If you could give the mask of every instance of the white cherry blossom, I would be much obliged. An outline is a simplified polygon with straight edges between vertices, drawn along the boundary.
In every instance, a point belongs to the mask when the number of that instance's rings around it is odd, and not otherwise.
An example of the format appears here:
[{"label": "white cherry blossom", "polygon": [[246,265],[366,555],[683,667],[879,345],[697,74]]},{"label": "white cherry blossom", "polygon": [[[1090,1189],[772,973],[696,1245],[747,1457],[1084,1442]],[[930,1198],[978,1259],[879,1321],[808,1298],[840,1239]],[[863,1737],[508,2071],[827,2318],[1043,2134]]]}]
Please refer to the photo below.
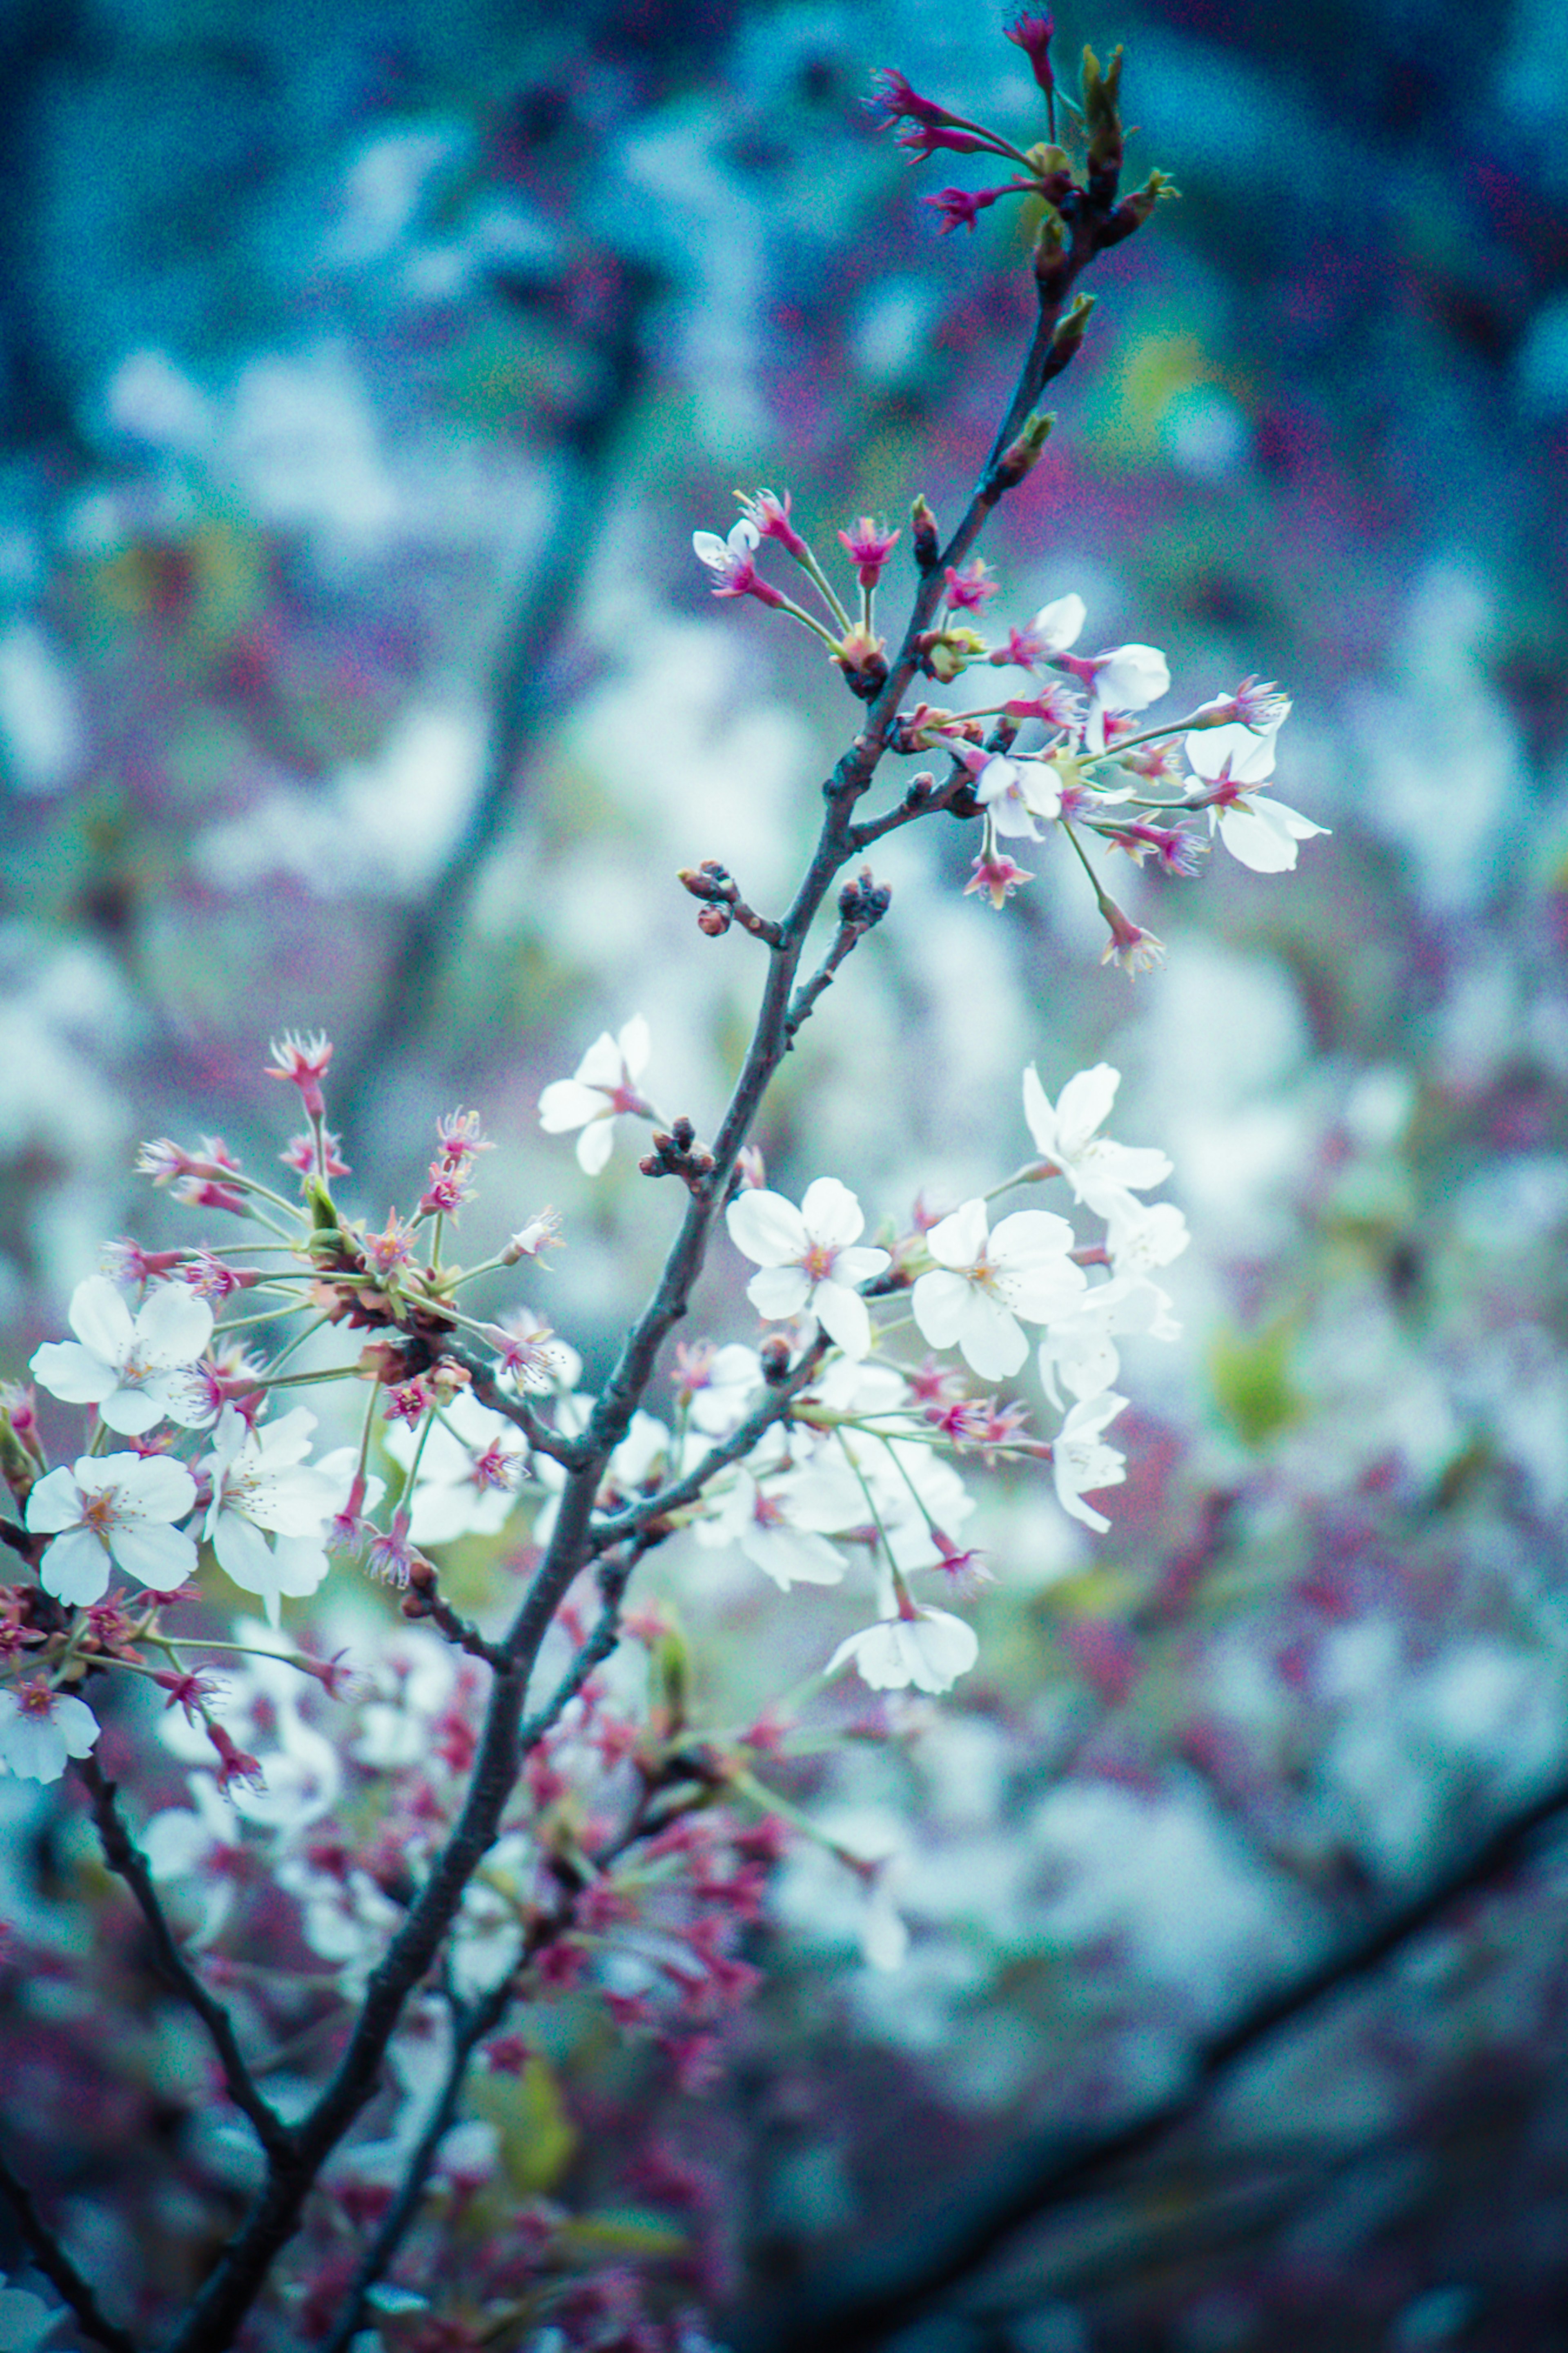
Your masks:
[{"label": "white cherry blossom", "polygon": [[1081,596],[1070,593],[1039,609],[1025,634],[1035,648],[1037,659],[1046,660],[1070,649],[1078,641],[1087,617],[1087,609]]},{"label": "white cherry blossom", "polygon": [[541,1125],[548,1134],[581,1130],[575,1151],[580,1166],[591,1176],[603,1170],[613,1150],[616,1117],[622,1114],[651,1116],[651,1108],[637,1091],[637,1084],[652,1051],[650,1030],[640,1013],[627,1021],[616,1038],[604,1031],[586,1051],[572,1078],[547,1084],[540,1097]]},{"label": "white cherry blossom", "polygon": [[692,549],[699,561],[712,576],[717,587],[722,588],[742,573],[760,543],[758,525],[743,515],[724,537],[702,530],[692,533]]},{"label": "white cherry blossom", "polygon": [[1094,1397],[1112,1388],[1121,1370],[1116,1338],[1139,1335],[1169,1342],[1180,1338],[1182,1325],[1171,1315],[1171,1299],[1159,1286],[1141,1277],[1118,1275],[1086,1291],[1075,1314],[1054,1321],[1037,1352],[1041,1380],[1051,1404],[1062,1409],[1056,1377],[1076,1399]]},{"label": "white cherry blossom", "polygon": [[1075,1243],[1071,1226],[1052,1212],[1023,1211],[1007,1216],[988,1234],[986,1204],[975,1198],[931,1228],[925,1240],[937,1268],[917,1279],[911,1296],[912,1312],[921,1334],[935,1347],[959,1346],[972,1368],[984,1380],[1007,1378],[1021,1367],[1028,1346],[1018,1319],[1045,1324],[1074,1305],[1085,1284],[1084,1274],[1068,1256]]},{"label": "white cherry blossom", "polygon": [[1098,1133],[1113,1103],[1121,1074],[1102,1062],[1066,1082],[1054,1109],[1032,1064],[1023,1073],[1023,1101],[1026,1119],[1037,1149],[1067,1176],[1076,1198],[1099,1216],[1109,1217],[1124,1202],[1135,1209],[1128,1195],[1163,1182],[1173,1172],[1167,1155],[1153,1147],[1130,1147],[1118,1144]]},{"label": "white cherry blossom", "polygon": [[212,1481],[212,1498],[204,1531],[226,1573],[245,1590],[261,1595],[269,1624],[278,1625],[281,1597],[300,1598],[317,1590],[329,1567],[324,1537],[326,1521],[339,1506],[347,1481],[305,1461],[317,1418],[303,1407],[252,1430],[234,1405],[226,1405],[217,1423],[214,1450],[204,1464]]},{"label": "white cherry blossom", "polygon": [[1152,1269],[1170,1264],[1187,1249],[1191,1238],[1183,1211],[1172,1203],[1144,1204],[1129,1194],[1110,1205],[1107,1212],[1107,1249],[1117,1274],[1147,1274]]},{"label": "white cherry blossom", "polygon": [[62,1776],[68,1758],[89,1755],[101,1729],[85,1703],[53,1688],[40,1677],[0,1688],[0,1766],[19,1778],[52,1783]]},{"label": "white cherry blossom", "polygon": [[847,1357],[864,1358],[872,1345],[868,1311],[856,1286],[880,1273],[889,1262],[885,1250],[857,1244],[865,1221],[856,1196],[837,1179],[821,1176],[809,1187],[798,1208],[779,1194],[764,1189],[745,1189],[730,1205],[725,1217],[732,1240],[762,1271],[748,1283],[747,1297],[764,1318],[774,1321],[810,1313]]},{"label": "white cherry blossom", "polygon": [[29,1496],[26,1517],[29,1532],[52,1535],[39,1564],[39,1580],[46,1590],[68,1604],[84,1607],[99,1600],[108,1589],[111,1567],[146,1587],[171,1591],[183,1585],[197,1565],[194,1537],[173,1525],[195,1508],[197,1488],[186,1466],[167,1457],[120,1454],[80,1458],[73,1467],[60,1466],[36,1483]]},{"label": "white cherry blossom", "polygon": [[1169,691],[1170,677],[1166,657],[1156,648],[1131,643],[1084,659],[1073,659],[1066,665],[1089,686],[1090,699],[1084,736],[1088,749],[1097,754],[1104,750],[1107,714],[1137,713]]},{"label": "white cherry blossom", "polygon": [[35,1353],[30,1365],[41,1386],[62,1401],[94,1405],[104,1426],[122,1436],[141,1436],[166,1418],[193,1428],[210,1420],[212,1409],[191,1378],[191,1370],[205,1351],[213,1329],[213,1309],[184,1282],[153,1287],[134,1318],[118,1287],[105,1276],[94,1275],[76,1287],[68,1315],[76,1341],[43,1344]]},{"label": "white cherry blossom", "polygon": [[1211,837],[1216,829],[1229,854],[1256,872],[1277,872],[1295,869],[1300,842],[1328,831],[1273,797],[1262,797],[1275,767],[1276,728],[1260,734],[1243,725],[1228,725],[1188,734],[1185,754],[1196,779],[1206,788],[1201,798],[1208,810]]},{"label": "white cherry blossom", "polygon": [[1076,1402],[1053,1444],[1053,1471],[1058,1502],[1068,1514],[1100,1534],[1110,1526],[1109,1519],[1084,1501],[1085,1493],[1123,1482],[1126,1460],[1117,1449],[1101,1441],[1104,1429],[1125,1407],[1128,1399],[1111,1391]]},{"label": "white cherry blossom", "polygon": [[1038,759],[1015,758],[997,754],[985,762],[973,786],[975,799],[988,809],[994,831],[1001,836],[1039,840],[1042,837],[1037,819],[1053,820],[1060,815],[1061,782],[1056,768]]},{"label": "white cherry blossom", "polygon": [[459,1392],[444,1407],[420,1445],[420,1433],[401,1423],[386,1434],[387,1451],[406,1470],[418,1450],[418,1465],[410,1508],[409,1535],[416,1546],[446,1544],[469,1534],[497,1534],[510,1516],[527,1468],[527,1444],[514,1422],[485,1408],[468,1392]]},{"label": "white cherry blossom", "polygon": [[946,1691],[976,1662],[978,1641],[969,1624],[952,1614],[909,1604],[909,1613],[889,1617],[840,1643],[824,1672],[830,1678],[852,1662],[864,1683],[875,1690],[917,1689],[932,1694]]}]

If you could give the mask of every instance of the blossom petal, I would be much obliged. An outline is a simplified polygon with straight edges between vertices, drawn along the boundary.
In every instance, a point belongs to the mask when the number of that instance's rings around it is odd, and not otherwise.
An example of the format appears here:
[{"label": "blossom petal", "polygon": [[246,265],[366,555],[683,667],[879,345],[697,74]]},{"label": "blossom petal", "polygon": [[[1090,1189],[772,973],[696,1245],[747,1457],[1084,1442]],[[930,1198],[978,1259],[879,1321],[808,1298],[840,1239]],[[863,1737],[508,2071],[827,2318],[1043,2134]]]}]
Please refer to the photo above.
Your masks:
[{"label": "blossom petal", "polygon": [[90,1530],[79,1525],[58,1535],[45,1550],[37,1573],[44,1589],[69,1606],[88,1606],[101,1599],[110,1583],[110,1563],[109,1551],[101,1539]]},{"label": "blossom petal", "polygon": [[68,1322],[80,1341],[94,1354],[115,1365],[122,1363],[132,1344],[133,1327],[131,1313],[118,1287],[105,1276],[88,1277],[73,1293],[68,1310]]},{"label": "blossom petal", "polygon": [[600,1116],[590,1121],[582,1129],[576,1147],[576,1159],[586,1175],[595,1176],[602,1172],[613,1153],[616,1120]]},{"label": "blossom petal", "polygon": [[110,1547],[117,1567],[143,1585],[170,1591],[184,1584],[196,1567],[196,1546],[190,1534],[159,1523],[151,1526],[132,1525],[118,1526],[110,1537]]},{"label": "blossom petal", "polygon": [[214,1319],[211,1305],[183,1282],[171,1282],[153,1288],[135,1319],[134,1346],[137,1352],[153,1356],[165,1366],[193,1365],[201,1356],[213,1334]]},{"label": "blossom petal", "polygon": [[802,1266],[763,1267],[748,1284],[746,1296],[765,1320],[782,1320],[801,1313],[808,1305],[812,1292],[811,1280]]},{"label": "blossom petal", "polygon": [[824,1176],[814,1181],[807,1188],[801,1205],[801,1218],[814,1242],[826,1248],[840,1250],[856,1241],[864,1229],[864,1217],[856,1195],[837,1178]]},{"label": "blossom petal", "polygon": [[868,1354],[873,1337],[867,1303],[856,1292],[837,1281],[819,1282],[811,1293],[810,1307],[826,1331],[848,1357],[858,1360]]},{"label": "blossom petal", "polygon": [[53,1396],[64,1402],[98,1404],[119,1386],[118,1367],[81,1344],[71,1342],[41,1344],[30,1360],[30,1368],[40,1385]]},{"label": "blossom petal", "polygon": [[738,1250],[762,1266],[778,1268],[795,1263],[805,1256],[811,1241],[802,1210],[774,1191],[751,1187],[741,1192],[726,1210],[726,1226]]}]

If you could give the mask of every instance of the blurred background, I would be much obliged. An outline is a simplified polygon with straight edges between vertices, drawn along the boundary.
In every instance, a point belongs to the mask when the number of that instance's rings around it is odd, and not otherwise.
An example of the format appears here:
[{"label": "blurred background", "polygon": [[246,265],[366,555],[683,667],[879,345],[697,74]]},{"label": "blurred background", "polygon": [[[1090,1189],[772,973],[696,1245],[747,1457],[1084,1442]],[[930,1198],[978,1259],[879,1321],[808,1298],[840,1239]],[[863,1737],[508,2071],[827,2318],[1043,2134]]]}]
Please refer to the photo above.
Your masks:
[{"label": "blurred background", "polygon": [[[1033,1059],[1049,1092],[1097,1058],[1124,1071],[1114,1133],[1168,1149],[1195,1245],[1172,1273],[1185,1339],[1128,1357],[1130,1479],[1094,1544],[1021,1481],[990,1497],[983,1666],[951,1706],[904,1710],[901,1741],[802,1768],[801,1799],[891,1851],[914,1944],[901,1973],[858,1965],[854,1883],[798,1866],[734,2073],[686,2130],[725,2169],[720,2301],[742,2336],[805,2281],[832,2302],[856,2248],[915,2278],[927,2212],[1011,2195],[1038,2150],[1046,2212],[894,2316],[919,2353],[1561,2346],[1568,2327],[1567,1867],[1545,1841],[1401,1941],[1383,1971],[1221,2069],[1219,2097],[1083,2198],[1049,2193],[1050,2151],[1180,2096],[1210,2037],[1453,1872],[1568,1770],[1568,1402],[1563,1251],[1568,1219],[1568,17],[1559,1],[1368,0],[1292,14],[1246,0],[1063,10],[1059,60],[1124,40],[1131,181],[1160,164],[1183,195],[1095,274],[1099,307],[1042,463],[986,543],[1013,620],[1074,589],[1089,607],[1085,649],[1137,639],[1169,650],[1174,712],[1258,673],[1291,692],[1280,797],[1331,829],[1287,877],[1123,878],[1170,966],[1128,987],[1077,873],[1056,854],[1002,916],[960,892],[977,843],[947,819],[899,835],[875,861],[895,906],[805,1032],[759,1137],[783,1190],[830,1169],[894,1218],[984,1188],[1024,1155],[1018,1071]],[[1030,318],[1027,248],[1005,206],[943,239],[918,195],[988,176],[951,157],[913,174],[860,103],[877,66],[1029,143],[1038,100],[998,5],[583,5],[562,20],[499,1],[7,1],[0,15],[0,1316],[18,1370],[111,1234],[168,1240],[174,1214],[129,1174],[139,1139],[212,1134],[264,1164],[289,1127],[264,1050],[285,1028],[324,1028],[354,1203],[378,1219],[424,1168],[437,1113],[478,1104],[497,1144],[462,1239],[474,1258],[550,1199],[567,1213],[550,1314],[600,1372],[675,1215],[622,1153],[591,1189],[535,1107],[599,1030],[647,1015],[654,1098],[710,1130],[749,1027],[761,965],[747,939],[703,940],[675,870],[717,857],[764,910],[791,888],[857,709],[816,646],[754,607],[712,603],[689,533],[730,527],[735,487],[785,489],[819,549],[862,512],[900,522],[917,491],[952,521],[1004,406]],[[739,1614],[713,1632],[713,1706],[766,1697],[765,1619]],[[712,1329],[746,1333],[739,1268],[722,1266]]]}]

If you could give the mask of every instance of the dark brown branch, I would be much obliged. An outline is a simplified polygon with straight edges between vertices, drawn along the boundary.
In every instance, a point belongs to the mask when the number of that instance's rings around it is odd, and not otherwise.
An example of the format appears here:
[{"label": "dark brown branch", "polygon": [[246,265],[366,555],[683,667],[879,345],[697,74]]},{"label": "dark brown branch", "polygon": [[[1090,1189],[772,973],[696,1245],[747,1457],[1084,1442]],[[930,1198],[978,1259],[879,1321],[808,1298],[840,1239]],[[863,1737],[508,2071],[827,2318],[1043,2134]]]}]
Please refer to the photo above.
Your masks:
[{"label": "dark brown branch", "polygon": [[0,2152],[0,2192],[13,2211],[21,2235],[28,2247],[35,2268],[49,2280],[87,2332],[113,2353],[139,2353],[135,2339],[102,2314],[91,2286],[80,2274],[37,2209],[28,2188],[18,2179],[4,2154]]},{"label": "dark brown branch", "polygon": [[1018,2232],[1058,2208],[1069,2204],[1190,2122],[1239,2064],[1325,2002],[1370,1976],[1458,1905],[1525,1862],[1531,1840],[1568,1812],[1567,1779],[1503,1822],[1477,1850],[1355,1939],[1284,1988],[1265,1995],[1198,2048],[1189,2080],[1181,2091],[1111,2132],[1073,2145],[1058,2131],[1024,2140],[961,2200],[949,2194],[940,2213],[921,2212],[906,2233],[748,2328],[731,2330],[738,2353],[867,2353],[974,2274]]},{"label": "dark brown branch", "polygon": [[321,2353],[345,2353],[359,2328],[368,2293],[384,2274],[418,2211],[441,2139],[450,2127],[474,2048],[500,2022],[514,1995],[514,1978],[510,1973],[466,2013],[454,2010],[454,2046],[439,2101],[411,2157],[397,2195],[380,2221],[353,2278],[330,2335],[321,2343]]},{"label": "dark brown branch", "polygon": [[146,1862],[127,1830],[118,1808],[116,1786],[106,1778],[96,1758],[90,1756],[78,1761],[77,1770],[90,1797],[94,1819],[108,1868],[125,1881],[142,1914],[161,1973],[204,2025],[217,2055],[229,2098],[251,2124],[269,2157],[287,2155],[293,2146],[288,2129],[261,2092],[240,2049],[228,2009],[210,1992],[181,1949],[163,1910]]}]

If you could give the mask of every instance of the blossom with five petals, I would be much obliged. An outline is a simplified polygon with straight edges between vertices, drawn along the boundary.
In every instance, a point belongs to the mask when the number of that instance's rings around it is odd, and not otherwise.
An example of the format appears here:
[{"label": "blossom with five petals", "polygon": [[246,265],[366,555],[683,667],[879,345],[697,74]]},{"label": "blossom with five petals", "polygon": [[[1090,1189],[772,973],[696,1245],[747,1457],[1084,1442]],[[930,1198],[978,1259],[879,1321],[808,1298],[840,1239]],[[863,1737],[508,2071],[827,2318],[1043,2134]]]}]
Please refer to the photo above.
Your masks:
[{"label": "blossom with five petals", "polygon": [[280,1597],[300,1598],[315,1591],[328,1572],[325,1525],[342,1500],[348,1474],[340,1482],[325,1466],[305,1463],[317,1418],[303,1407],[253,1430],[235,1407],[227,1405],[219,1417],[212,1453],[204,1462],[213,1488],[204,1530],[222,1567],[237,1585],[263,1598],[268,1622],[279,1624]]},{"label": "blossom with five petals", "polygon": [[1065,1084],[1053,1108],[1033,1064],[1026,1069],[1022,1082],[1025,1116],[1037,1148],[1069,1179],[1075,1197],[1098,1216],[1109,1217],[1129,1203],[1129,1195],[1163,1182],[1173,1170],[1167,1155],[1153,1147],[1127,1147],[1098,1134],[1113,1103],[1121,1074],[1103,1062],[1076,1075]]},{"label": "blossom with five petals", "polygon": [[856,1196],[837,1178],[820,1177],[808,1187],[798,1208],[781,1195],[767,1189],[745,1189],[730,1205],[725,1217],[732,1240],[762,1271],[748,1283],[747,1297],[767,1321],[810,1313],[847,1357],[864,1358],[872,1345],[869,1314],[857,1286],[883,1271],[889,1262],[887,1250],[857,1243],[865,1221]]},{"label": "blossom with five petals", "polygon": [[49,1783],[61,1778],[68,1758],[88,1756],[101,1729],[86,1704],[52,1687],[40,1677],[0,1689],[0,1767],[18,1777]]},{"label": "blossom with five petals", "polygon": [[1002,1379],[1015,1374],[1025,1361],[1028,1346],[1017,1318],[1043,1324],[1075,1306],[1086,1284],[1082,1271],[1069,1257],[1075,1241],[1070,1224],[1050,1212],[1023,1211],[1007,1216],[989,1233],[985,1201],[975,1198],[931,1228],[925,1240],[937,1267],[917,1279],[910,1300],[914,1317],[924,1337],[935,1347],[959,1346],[973,1369],[984,1379]]},{"label": "blossom with five petals", "polygon": [[210,1419],[210,1409],[191,1380],[191,1368],[202,1356],[214,1329],[212,1308],[182,1282],[153,1288],[134,1317],[119,1290],[108,1278],[96,1274],[77,1286],[68,1314],[76,1341],[43,1344],[30,1361],[40,1385],[64,1402],[92,1404],[105,1426],[121,1436],[141,1436],[166,1418],[195,1428]]},{"label": "blossom with five petals", "polygon": [[121,1454],[80,1458],[73,1467],[59,1466],[37,1482],[29,1494],[26,1518],[29,1532],[52,1535],[39,1564],[39,1580],[46,1590],[68,1605],[89,1606],[107,1592],[111,1565],[146,1587],[170,1591],[181,1586],[195,1567],[196,1550],[193,1536],[172,1525],[190,1512],[196,1503],[196,1486],[186,1466],[165,1456]]},{"label": "blossom with five petals", "polygon": [[647,1064],[651,1050],[650,1031],[644,1017],[636,1015],[613,1037],[606,1030],[590,1046],[571,1079],[554,1082],[544,1088],[540,1098],[541,1125],[547,1134],[562,1134],[581,1128],[575,1155],[584,1172],[595,1176],[605,1166],[613,1147],[616,1118],[622,1113],[652,1118],[652,1109],[637,1090],[636,1082]]},{"label": "blossom with five petals", "polygon": [[1300,842],[1328,831],[1284,804],[1261,797],[1274,770],[1277,729],[1260,734],[1243,725],[1227,725],[1187,735],[1186,756],[1204,790],[1189,790],[1189,805],[1208,808],[1211,836],[1215,829],[1229,853],[1254,871],[1283,872],[1296,867]]}]

